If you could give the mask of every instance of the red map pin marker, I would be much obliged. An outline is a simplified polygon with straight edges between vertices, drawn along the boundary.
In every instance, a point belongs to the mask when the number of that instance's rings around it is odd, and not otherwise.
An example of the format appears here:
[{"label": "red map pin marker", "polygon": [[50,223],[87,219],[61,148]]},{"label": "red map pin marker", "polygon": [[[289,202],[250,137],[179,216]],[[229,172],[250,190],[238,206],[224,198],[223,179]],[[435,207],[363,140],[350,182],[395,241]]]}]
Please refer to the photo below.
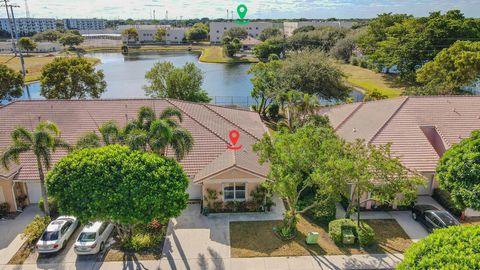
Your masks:
[{"label": "red map pin marker", "polygon": [[235,147],[235,146],[237,143],[240,136],[240,133],[236,130],[231,130],[229,134],[229,137],[232,143],[232,145],[227,145],[227,148],[234,150],[237,150],[241,148],[242,146]]},{"label": "red map pin marker", "polygon": [[236,130],[231,130],[229,134],[229,137],[232,143],[232,145],[236,145],[236,143],[237,143],[240,136],[239,132]]}]

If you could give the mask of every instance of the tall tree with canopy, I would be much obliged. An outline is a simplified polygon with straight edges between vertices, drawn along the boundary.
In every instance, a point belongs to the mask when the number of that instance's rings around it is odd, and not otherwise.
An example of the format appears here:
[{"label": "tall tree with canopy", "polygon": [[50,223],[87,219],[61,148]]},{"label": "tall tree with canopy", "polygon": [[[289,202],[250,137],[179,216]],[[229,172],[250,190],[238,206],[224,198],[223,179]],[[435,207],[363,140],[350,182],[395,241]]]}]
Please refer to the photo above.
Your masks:
[{"label": "tall tree with canopy", "polygon": [[24,84],[24,79],[21,73],[14,70],[6,66],[7,65],[0,64],[0,101],[4,100],[11,101],[12,99],[21,97],[23,93],[23,89],[22,88]]},{"label": "tall tree with canopy", "polygon": [[277,73],[280,69],[283,62],[278,60],[274,60],[266,63],[262,62],[253,65],[247,72],[249,74],[253,74],[252,78],[250,79],[253,85],[253,88],[251,92],[251,96],[257,101],[256,110],[261,116],[266,116],[266,110],[269,104],[279,95],[281,90],[280,79]]},{"label": "tall tree with canopy", "polygon": [[469,137],[454,145],[443,154],[436,168],[437,176],[441,188],[450,192],[453,201],[459,209],[471,208],[480,211],[480,131],[478,130],[473,132]]},{"label": "tall tree with canopy", "polygon": [[158,98],[170,98],[195,102],[208,102],[211,100],[206,91],[202,89],[203,77],[202,71],[193,63],[186,63],[183,67],[177,68],[170,62],[156,62],[151,70],[146,73],[145,77],[149,83],[143,87],[147,96]]},{"label": "tall tree with canopy", "polygon": [[[253,150],[258,153],[260,165],[266,162],[270,163],[267,185],[269,189],[279,195],[286,203],[286,211],[284,214],[284,226],[290,233],[294,232],[298,213],[302,214],[315,207],[330,201],[331,191],[326,189],[320,185],[320,176],[326,165],[341,154],[343,150],[343,142],[338,139],[332,128],[328,127],[316,127],[312,125],[307,125],[293,133],[284,129],[272,136],[264,135],[260,142],[254,145]],[[312,201],[309,205],[304,206],[300,208],[299,201],[302,195],[308,189],[312,189],[317,199]]]},{"label": "tall tree with canopy", "polygon": [[282,68],[279,72],[279,76],[282,80],[284,89],[289,90],[294,90],[327,99],[344,99],[348,97],[351,91],[345,84],[344,80],[345,76],[337,66],[322,52],[313,50],[307,50],[299,53],[295,53],[285,60]]},{"label": "tall tree with canopy", "polygon": [[417,72],[417,82],[428,87],[437,89],[437,94],[449,94],[462,93],[463,87],[472,85],[480,79],[480,42],[464,41],[456,41],[451,47],[444,49],[436,55],[434,59],[421,67]]},{"label": "tall tree with canopy", "polygon": [[40,79],[41,87],[40,95],[48,99],[71,99],[100,98],[103,93],[106,89],[106,83],[104,79],[104,75],[102,70],[95,70],[94,66],[85,59],[77,57],[59,57],[43,67],[41,77]]},{"label": "tall tree with canopy", "polygon": [[136,151],[120,145],[111,145],[99,148],[89,148],[75,151],[59,160],[47,177],[47,184],[50,194],[58,203],[59,211],[63,214],[76,216],[81,222],[87,222],[95,220],[107,220],[115,223],[118,232],[122,240],[127,243],[131,237],[133,226],[139,224],[147,224],[153,220],[156,220],[163,224],[171,218],[179,215],[187,207],[188,197],[187,189],[189,181],[187,176],[178,163],[173,159],[151,153]]},{"label": "tall tree with canopy", "polygon": [[44,212],[46,216],[50,215],[47,190],[45,184],[45,172],[50,169],[52,161],[52,153],[56,152],[57,148],[71,150],[70,145],[60,137],[60,131],[57,125],[48,121],[41,121],[32,132],[23,127],[19,127],[12,131],[11,136],[12,144],[7,147],[0,157],[0,161],[5,168],[8,169],[9,163],[13,161],[19,163],[20,155],[32,151],[36,159],[44,208]]}]

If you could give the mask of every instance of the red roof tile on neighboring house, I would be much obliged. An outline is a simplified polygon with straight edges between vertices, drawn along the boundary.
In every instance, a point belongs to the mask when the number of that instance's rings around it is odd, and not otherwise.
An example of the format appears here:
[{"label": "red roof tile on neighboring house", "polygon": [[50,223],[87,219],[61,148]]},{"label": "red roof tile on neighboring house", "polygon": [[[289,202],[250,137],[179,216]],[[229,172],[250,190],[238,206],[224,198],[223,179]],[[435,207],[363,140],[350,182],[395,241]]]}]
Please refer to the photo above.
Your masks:
[{"label": "red roof tile on neighboring house", "polygon": [[395,99],[343,105],[322,110],[320,113],[328,115],[339,136],[347,140],[351,141],[357,138],[365,139],[367,142],[379,145],[391,143],[393,152],[401,159],[402,163],[410,169],[422,172],[434,172],[439,158],[438,149],[424,133],[426,127],[430,127],[442,140],[447,148],[469,136],[472,131],[480,128],[480,96],[437,96],[433,97],[402,97]]},{"label": "red roof tile on neighboring house", "polygon": [[[237,129],[241,135],[238,144],[243,144],[246,151],[239,157],[235,158],[234,164],[247,164],[242,159],[247,159],[256,163],[257,157],[250,147],[256,143],[266,129],[260,119],[258,114],[246,110],[226,108],[205,104],[200,104],[175,100],[155,99],[114,99],[112,100],[54,100],[32,101],[18,101],[0,108],[0,151],[11,143],[10,133],[14,128],[22,126],[32,130],[39,121],[48,120],[57,123],[62,133],[62,137],[72,144],[84,133],[90,131],[98,132],[98,127],[108,120],[115,120],[121,127],[129,120],[135,118],[140,107],[150,105],[157,113],[168,107],[175,107],[181,110],[184,115],[181,126],[189,130],[195,141],[192,151],[180,162],[187,174],[193,179],[198,172],[207,173],[214,173],[214,171],[205,171],[210,167],[215,170],[224,168],[208,166],[213,162],[226,153],[231,152],[226,146],[230,141],[228,135],[231,129]],[[21,168],[15,178],[19,180],[34,181],[38,179],[35,157],[31,154],[25,154],[20,157]],[[251,169],[260,175],[266,176],[268,165],[251,164]],[[52,155],[54,162],[66,154],[66,151],[58,151]],[[167,149],[167,155],[173,157],[174,153],[171,149]],[[0,175],[10,173],[12,171],[0,170]],[[16,168],[13,164],[11,168]]]}]

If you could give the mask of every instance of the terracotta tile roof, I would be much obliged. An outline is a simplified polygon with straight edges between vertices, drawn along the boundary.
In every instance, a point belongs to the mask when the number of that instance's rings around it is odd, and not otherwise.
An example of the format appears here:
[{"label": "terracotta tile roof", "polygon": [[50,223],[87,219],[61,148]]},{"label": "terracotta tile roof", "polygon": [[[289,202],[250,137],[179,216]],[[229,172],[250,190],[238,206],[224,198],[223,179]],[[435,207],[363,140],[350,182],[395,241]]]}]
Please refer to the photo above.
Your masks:
[{"label": "terracotta tile roof", "polygon": [[343,138],[350,141],[360,137],[368,142],[378,145],[392,143],[392,150],[409,169],[421,172],[434,172],[440,155],[421,127],[432,127],[432,131],[436,132],[447,148],[469,136],[472,131],[480,128],[480,96],[437,96],[433,97],[402,97],[395,99],[345,105],[341,105],[336,108],[326,109],[320,112],[328,116],[337,132]]},{"label": "terracotta tile roof", "polygon": [[[228,136],[231,129],[237,129],[241,135],[238,144],[243,144],[246,151],[240,155],[235,155],[234,165],[244,165],[253,160],[250,169],[261,175],[266,175],[268,165],[260,166],[256,164],[257,156],[251,149],[252,144],[256,143],[266,129],[257,113],[239,109],[224,108],[217,106],[175,100],[157,99],[109,99],[104,100],[54,100],[32,101],[18,101],[0,108],[0,150],[11,144],[10,133],[14,128],[22,126],[31,129],[40,121],[49,120],[57,123],[62,132],[62,137],[73,145],[83,133],[90,131],[98,132],[98,126],[109,120],[115,120],[121,127],[129,120],[135,118],[139,108],[143,106],[151,106],[157,113],[168,107],[176,107],[183,111],[184,117],[181,126],[190,131],[195,141],[192,151],[180,162],[188,175],[193,179],[201,170],[203,174],[211,174],[216,172],[210,170],[223,170],[223,167],[209,165],[223,156],[233,154],[226,147],[230,140]],[[38,177],[35,158],[31,153],[20,156],[21,169],[14,179],[36,181]],[[55,162],[67,153],[63,151],[58,151],[52,155]],[[174,156],[172,149],[167,149],[167,156]],[[0,176],[10,173],[5,170],[0,169]],[[226,166],[231,163],[221,163]]]}]

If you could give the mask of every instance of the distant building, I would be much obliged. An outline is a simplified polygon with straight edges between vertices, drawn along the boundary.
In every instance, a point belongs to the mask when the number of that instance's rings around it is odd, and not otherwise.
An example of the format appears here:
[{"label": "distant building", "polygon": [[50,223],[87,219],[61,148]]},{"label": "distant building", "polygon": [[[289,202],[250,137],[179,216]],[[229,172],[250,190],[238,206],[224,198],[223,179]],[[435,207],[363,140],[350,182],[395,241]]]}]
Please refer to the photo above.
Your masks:
[{"label": "distant building", "polygon": [[[55,19],[47,18],[16,18],[16,22],[17,28],[19,35],[31,35],[49,30],[56,29]],[[0,18],[0,29],[11,33],[10,23],[7,18]]]},{"label": "distant building", "polygon": [[75,30],[101,30],[106,28],[106,20],[93,18],[94,19],[65,19],[63,20],[64,26],[66,29]]},{"label": "distant building", "polygon": [[247,37],[247,38],[240,40],[242,46],[242,50],[250,50],[254,47],[262,43],[261,41],[250,36]]},{"label": "distant building", "polygon": [[[63,46],[58,43],[46,42],[37,42],[37,47],[31,52],[40,53],[45,53],[61,51],[62,47]],[[0,54],[9,54],[14,52],[11,42],[0,42]]]},{"label": "distant building", "polygon": [[[155,36],[159,28],[163,28],[166,29],[166,34],[164,40],[167,44],[171,44],[182,43],[185,37],[185,33],[189,28],[175,28],[169,25],[122,25],[117,28],[122,33],[126,29],[131,28],[135,28],[138,33],[138,43],[151,43],[158,42],[155,40]],[[125,42],[127,41],[127,37],[122,34],[122,40]]]},{"label": "distant building", "polygon": [[222,39],[224,32],[232,28],[238,27],[246,29],[249,35],[250,36],[256,39],[258,39],[262,31],[265,29],[274,27],[274,23],[270,22],[251,22],[247,24],[243,25],[238,24],[234,22],[210,22],[209,27],[210,25],[210,43],[220,43]]},{"label": "distant building", "polygon": [[295,30],[302,27],[309,26],[319,27],[326,26],[336,27],[343,28],[351,28],[355,22],[351,21],[342,21],[338,20],[340,21],[310,21],[288,22],[284,22],[283,25],[284,33],[287,37],[292,35],[294,30]]}]

